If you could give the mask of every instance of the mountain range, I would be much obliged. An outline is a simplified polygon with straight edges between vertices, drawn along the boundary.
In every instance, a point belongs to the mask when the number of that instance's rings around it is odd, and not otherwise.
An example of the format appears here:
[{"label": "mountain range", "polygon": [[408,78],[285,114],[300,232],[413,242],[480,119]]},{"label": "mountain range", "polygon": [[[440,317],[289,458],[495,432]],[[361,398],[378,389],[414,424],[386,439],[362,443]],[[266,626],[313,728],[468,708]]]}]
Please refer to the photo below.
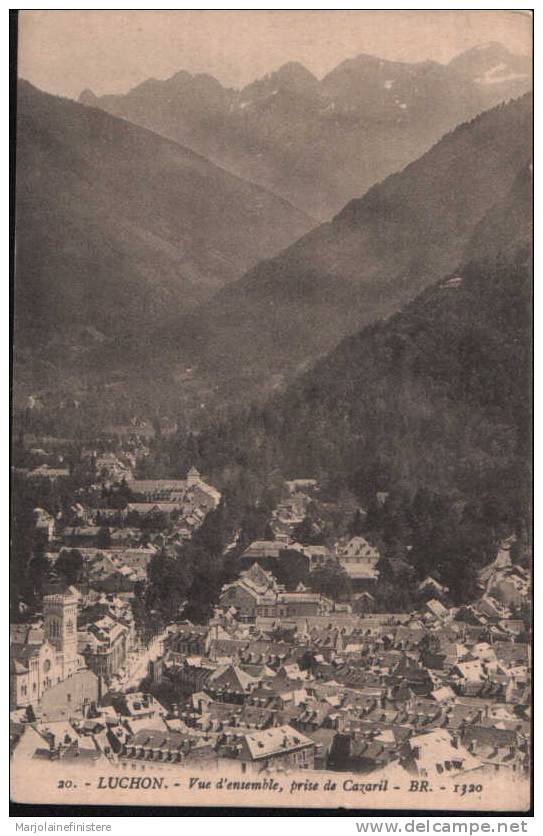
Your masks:
[{"label": "mountain range", "polygon": [[348,486],[366,503],[379,491],[404,491],[412,497],[420,488],[483,507],[491,502],[478,525],[488,528],[491,518],[513,528],[526,516],[531,494],[531,408],[532,180],[530,164],[521,165],[508,188],[474,228],[454,270],[436,274],[435,281],[401,311],[342,340],[336,348],[259,409],[251,406],[240,416],[213,427],[175,454],[195,461],[222,484],[248,469],[262,487],[275,472],[288,478],[301,474]]},{"label": "mountain range", "polygon": [[182,71],[165,80],[149,79],[125,94],[96,96],[89,90],[82,91],[80,102],[102,109],[182,143],[228,169],[279,194],[317,219],[325,220],[377,182],[417,158],[450,129],[498,103],[525,93],[531,86],[531,59],[511,54],[501,43],[489,42],[462,53],[445,65],[432,61],[417,63],[399,63],[364,54],[345,61],[320,80],[299,63],[291,62],[240,90],[224,87],[213,76]]},{"label": "mountain range", "polygon": [[418,160],[369,190],[362,198],[350,202],[332,221],[316,228],[274,258],[261,262],[238,281],[230,284],[163,335],[156,337],[163,350],[175,345],[178,356],[190,361],[197,373],[216,379],[224,399],[231,393],[254,395],[259,389],[268,393],[311,365],[317,357],[331,350],[343,337],[398,311],[422,290],[457,267],[480,224],[507,196],[520,171],[531,159],[531,100],[528,95],[486,112],[453,130]]},{"label": "mountain range", "polygon": [[[235,406],[271,396],[333,349],[345,337],[397,313],[426,288],[465,262],[478,234],[480,250],[490,227],[489,212],[497,223],[514,182],[531,157],[531,99],[528,95],[498,106],[453,129],[420,158],[347,204],[332,220],[307,232],[307,217],[282,200],[227,173],[178,144],[98,110],[44,94],[21,83],[18,112],[20,135],[18,154],[15,312],[17,385],[23,392],[49,389],[56,399],[61,389],[85,404],[85,414],[103,410],[95,423],[163,410],[196,425],[225,404]],[[245,263],[258,260],[258,252],[271,254],[236,280]],[[281,251],[283,243],[302,234],[301,238]]]}]

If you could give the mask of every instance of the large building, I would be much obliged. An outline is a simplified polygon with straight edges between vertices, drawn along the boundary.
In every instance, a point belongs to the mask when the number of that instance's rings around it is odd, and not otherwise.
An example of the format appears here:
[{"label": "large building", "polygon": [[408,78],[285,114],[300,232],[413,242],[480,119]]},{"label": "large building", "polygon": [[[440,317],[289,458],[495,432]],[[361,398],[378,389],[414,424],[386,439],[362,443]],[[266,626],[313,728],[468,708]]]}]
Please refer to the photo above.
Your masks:
[{"label": "large building", "polygon": [[204,481],[197,469],[193,467],[189,470],[185,479],[129,479],[128,484],[134,496],[146,502],[156,502],[154,501],[185,503],[192,505],[197,503],[205,505],[210,510],[220,503],[221,493]]},{"label": "large building", "polygon": [[275,579],[272,575],[255,562],[250,569],[242,572],[238,580],[224,587],[219,601],[219,607],[235,610],[239,619],[243,621],[252,621],[259,617],[293,617],[325,614],[333,609],[333,602],[319,594],[310,592],[304,588],[288,593]]},{"label": "large building", "polygon": [[86,629],[79,632],[79,647],[87,665],[97,676],[102,677],[108,682],[116,675],[125,663],[129,646],[129,631],[128,627],[108,615],[104,616],[96,621],[87,625]]}]

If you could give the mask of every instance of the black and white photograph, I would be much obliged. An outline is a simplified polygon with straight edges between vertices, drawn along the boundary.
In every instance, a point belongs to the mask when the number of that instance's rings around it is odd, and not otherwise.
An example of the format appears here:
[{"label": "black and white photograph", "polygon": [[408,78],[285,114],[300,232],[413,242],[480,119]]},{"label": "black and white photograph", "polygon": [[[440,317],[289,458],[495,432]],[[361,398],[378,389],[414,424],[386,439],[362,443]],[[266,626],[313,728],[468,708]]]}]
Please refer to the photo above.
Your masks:
[{"label": "black and white photograph", "polygon": [[533,12],[527,10],[22,10],[13,14],[15,45],[11,64],[12,240],[9,622],[10,800],[16,805],[107,805],[161,808],[352,810],[526,814],[532,799],[533,289]]}]

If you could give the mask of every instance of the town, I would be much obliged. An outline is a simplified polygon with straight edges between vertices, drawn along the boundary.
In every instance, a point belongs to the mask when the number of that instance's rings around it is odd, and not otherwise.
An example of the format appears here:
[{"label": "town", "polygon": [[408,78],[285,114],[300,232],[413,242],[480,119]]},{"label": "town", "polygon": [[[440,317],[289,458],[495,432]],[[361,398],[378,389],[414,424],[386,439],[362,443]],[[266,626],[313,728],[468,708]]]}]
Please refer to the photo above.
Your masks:
[{"label": "town", "polygon": [[[246,775],[324,770],[368,775],[396,768],[413,778],[478,779],[498,773],[521,780],[530,769],[531,660],[530,569],[515,532],[501,539],[493,557],[477,570],[471,600],[458,603],[439,570],[405,582],[408,565],[401,557],[384,560],[379,543],[365,532],[366,509],[357,505],[334,504],[336,538],[314,536],[326,504],[320,482],[309,473],[282,482],[281,497],[266,520],[265,538],[247,540],[239,529],[216,557],[222,569],[207,588],[204,573],[183,581],[181,556],[192,554],[193,574],[202,559],[197,545],[225,505],[225,496],[194,465],[178,478],[144,478],[139,475],[149,453],[148,440],[137,425],[120,439],[80,448],[75,462],[70,453],[74,443],[52,437],[27,437],[12,469],[17,505],[14,515],[15,560],[21,560],[12,575],[10,733],[12,762],[19,764],[35,759],[103,768],[105,764],[154,776],[189,765],[193,770],[231,767]],[[412,605],[398,612],[383,605],[384,572],[388,586],[410,583]],[[386,493],[375,494],[376,508],[388,502]]]}]

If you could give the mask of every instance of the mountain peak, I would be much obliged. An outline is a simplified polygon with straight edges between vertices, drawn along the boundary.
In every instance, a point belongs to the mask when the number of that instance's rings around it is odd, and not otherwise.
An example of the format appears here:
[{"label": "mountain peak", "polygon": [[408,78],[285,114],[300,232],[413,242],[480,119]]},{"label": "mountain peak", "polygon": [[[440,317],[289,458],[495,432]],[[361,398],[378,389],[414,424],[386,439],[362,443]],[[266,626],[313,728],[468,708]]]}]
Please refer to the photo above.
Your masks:
[{"label": "mountain peak", "polygon": [[464,55],[470,54],[497,53],[510,55],[511,54],[508,48],[503,43],[496,41],[488,41],[467,49],[460,53],[457,57]]},{"label": "mountain peak", "polygon": [[509,78],[514,73],[517,78],[530,73],[530,60],[525,56],[513,54],[504,44],[496,41],[490,41],[475,46],[458,54],[449,63],[449,68],[475,78],[482,76],[490,71],[494,71],[503,76],[509,73]]},{"label": "mountain peak", "polygon": [[289,61],[282,65],[274,74],[277,77],[285,80],[300,81],[300,80],[313,82],[317,81],[316,77],[302,64],[296,61]]},{"label": "mountain peak", "polygon": [[98,100],[98,98],[90,88],[85,88],[81,93],[78,99],[79,103],[89,106],[95,105]]}]

